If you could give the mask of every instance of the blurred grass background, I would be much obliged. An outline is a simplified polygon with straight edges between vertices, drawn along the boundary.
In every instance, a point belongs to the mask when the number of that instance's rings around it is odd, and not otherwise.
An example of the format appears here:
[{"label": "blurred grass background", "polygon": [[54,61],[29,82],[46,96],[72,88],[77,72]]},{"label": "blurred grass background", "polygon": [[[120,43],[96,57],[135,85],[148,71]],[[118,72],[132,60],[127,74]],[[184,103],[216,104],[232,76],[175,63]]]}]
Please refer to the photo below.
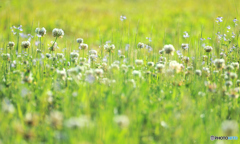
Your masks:
[{"label": "blurred grass background", "polygon": [[[61,50],[64,46],[71,47],[71,42],[77,47],[76,38],[81,37],[88,44],[90,48],[96,48],[105,41],[110,40],[116,45],[116,49],[120,49],[125,44],[135,44],[140,41],[147,43],[146,37],[151,37],[153,41],[152,44],[158,49],[167,43],[172,43],[177,50],[182,42],[186,42],[182,37],[184,31],[189,31],[191,47],[198,39],[194,38],[215,36],[216,18],[221,15],[225,21],[222,24],[224,28],[231,22],[235,18],[240,19],[238,10],[240,3],[236,0],[169,0],[167,1],[159,0],[62,0],[0,0],[0,47],[4,46],[10,41],[17,42],[16,38],[10,31],[10,26],[22,24],[24,33],[29,33],[33,35],[36,27],[45,27],[47,31],[46,41],[55,40],[51,35],[52,28],[62,28],[65,33],[63,39],[58,40]],[[138,88],[142,91],[133,91],[120,82],[113,86],[115,94],[111,94],[111,89],[95,85],[91,87],[92,91],[86,88],[79,89],[78,85],[70,85],[68,91],[54,91],[58,97],[66,96],[64,100],[59,99],[59,104],[56,104],[56,109],[62,110],[66,118],[83,113],[95,115],[98,127],[88,131],[71,131],[67,129],[63,129],[69,136],[68,140],[72,143],[77,143],[78,139],[84,139],[98,143],[139,143],[140,139],[148,144],[152,135],[155,141],[164,141],[161,143],[191,143],[195,142],[204,143],[209,142],[209,136],[213,134],[218,134],[220,124],[229,114],[228,105],[233,105],[230,115],[232,119],[239,119],[239,106],[229,103],[224,103],[222,106],[220,96],[216,101],[212,101],[210,97],[197,97],[198,90],[205,90],[204,83],[204,79],[198,79],[188,88],[177,88],[169,87],[171,80],[166,77],[162,83],[155,81],[152,86],[145,84]],[[13,98],[19,105],[18,110],[22,109],[23,113],[30,111],[36,111],[44,115],[49,111],[47,104],[44,99],[48,96],[41,91],[47,91],[51,86],[51,79],[46,78],[41,81],[41,77],[37,77],[39,81],[34,93],[40,96],[40,101],[38,106],[34,97],[30,97],[28,101],[19,97],[19,92],[17,92],[17,87],[21,88],[16,83],[16,88],[6,89],[5,94],[11,95],[9,91],[16,90],[12,92]],[[122,108],[121,111],[130,116],[131,124],[130,131],[124,130],[120,132],[112,127],[113,110],[116,106]],[[7,121],[17,115],[10,115],[6,117],[2,114],[0,117],[3,141],[21,141],[21,137],[16,137],[9,126],[13,127],[13,122]],[[54,143],[52,138],[55,131],[43,123],[33,130],[40,137],[36,137],[35,141],[42,139],[50,143]],[[82,96],[75,99],[69,96],[75,87]],[[172,129],[163,129],[158,122],[164,120],[171,125]],[[159,89],[167,90],[162,100],[159,100],[159,95],[163,95]],[[126,15],[127,20],[123,22],[120,21],[120,15]],[[182,93],[180,100],[174,98],[178,93]],[[202,113],[206,113],[206,120],[199,117]],[[116,75],[115,77],[121,80],[124,75]],[[83,108],[79,110],[79,101]],[[147,97],[138,97],[141,95],[147,95]],[[19,119],[23,119],[20,112]],[[123,90],[126,95],[121,95]],[[172,88],[174,91],[167,91]],[[181,112],[181,117],[177,114]],[[197,52],[191,49],[193,53]],[[68,143],[64,141],[61,143]]]},{"label": "blurred grass background", "polygon": [[[12,34],[10,34],[10,27],[13,25],[23,25],[24,32],[34,34],[35,27],[45,27],[47,30],[47,34],[50,35],[53,28],[62,28],[65,32],[65,38],[69,41],[76,41],[73,38],[81,37],[85,39],[85,42],[91,45],[98,45],[100,41],[114,40],[113,35],[120,34],[125,38],[126,43],[129,38],[133,38],[138,29],[138,42],[150,36],[151,36],[156,45],[160,47],[162,43],[174,43],[178,42],[176,36],[182,35],[184,31],[190,32],[190,35],[197,32],[196,36],[202,31],[212,35],[215,21],[218,16],[223,16],[225,21],[226,20],[232,21],[235,17],[239,16],[238,8],[240,7],[238,0],[167,0],[113,0],[40,0],[36,0],[32,1],[28,0],[1,0],[0,5],[1,6],[0,11],[0,29],[2,33],[0,37],[2,40],[6,39],[10,40],[13,39]],[[128,19],[123,23],[121,23],[120,18],[121,15],[125,15]],[[163,42],[164,35],[166,35],[166,38]]]}]

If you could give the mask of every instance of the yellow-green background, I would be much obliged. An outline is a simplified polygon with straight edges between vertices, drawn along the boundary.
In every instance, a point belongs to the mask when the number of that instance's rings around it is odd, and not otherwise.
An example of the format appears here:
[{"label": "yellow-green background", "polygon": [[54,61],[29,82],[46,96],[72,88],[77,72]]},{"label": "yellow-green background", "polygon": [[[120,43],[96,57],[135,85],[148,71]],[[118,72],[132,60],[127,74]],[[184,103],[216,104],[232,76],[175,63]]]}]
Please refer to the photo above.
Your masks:
[{"label": "yellow-green background", "polygon": [[[138,41],[144,41],[146,36],[151,36],[157,46],[161,46],[163,39],[165,33],[169,39],[164,42],[169,43],[174,43],[177,41],[174,37],[182,35],[184,31],[188,31],[190,34],[198,37],[201,31],[203,31],[203,36],[208,37],[213,36],[213,28],[217,26],[215,21],[218,16],[223,16],[224,20],[232,21],[234,18],[239,16],[238,10],[240,6],[240,2],[237,0],[31,0],[1,0],[0,17],[1,17],[0,21],[1,39],[5,38],[12,39],[11,34],[9,38],[4,32],[9,31],[10,26],[19,24],[23,25],[24,32],[33,34],[34,30],[37,26],[44,27],[47,29],[47,34],[50,35],[53,28],[62,28],[65,32],[65,38],[64,42],[74,40],[78,37],[82,37],[90,46],[95,44],[99,45],[100,39],[104,42],[113,38],[112,36],[118,37],[123,31],[123,36],[132,39],[136,33],[138,27]],[[120,15],[127,15],[127,19],[122,26],[120,19]]]},{"label": "yellow-green background", "polygon": [[[132,46],[140,41],[147,43],[146,37],[152,37],[153,41],[152,44],[154,49],[158,50],[166,43],[172,43],[177,50],[182,42],[189,42],[191,53],[203,52],[203,49],[196,52],[193,46],[195,46],[201,36],[205,38],[215,36],[218,28],[216,21],[217,16],[222,16],[224,21],[221,25],[222,35],[226,30],[226,26],[230,25],[233,30],[234,24],[232,20],[235,18],[240,19],[238,10],[240,6],[240,2],[236,0],[137,0],[128,1],[112,0],[105,1],[89,0],[82,1],[72,0],[57,0],[53,1],[47,0],[0,0],[0,47],[6,48],[8,41],[13,41],[17,44],[17,37],[10,32],[10,26],[22,24],[24,33],[30,33],[34,36],[34,31],[37,26],[47,28],[47,36],[43,37],[43,42],[46,48],[48,42],[55,39],[50,35],[53,28],[62,28],[65,32],[64,38],[56,40],[61,50],[65,46],[70,49],[77,48],[76,38],[81,37],[92,48],[96,49],[103,43],[108,40],[112,40],[116,47],[114,60],[118,59],[116,50],[121,49],[128,43]],[[62,91],[53,91],[55,95],[59,98],[53,110],[60,110],[64,114],[65,119],[82,114],[91,115],[96,126],[90,130],[72,130],[64,128],[61,131],[69,137],[61,143],[85,143],[81,141],[90,141],[88,143],[154,143],[210,143],[209,137],[212,135],[221,136],[221,123],[227,119],[231,119],[239,121],[239,109],[238,102],[231,99],[225,101],[216,93],[211,94],[204,85],[207,78],[199,78],[192,74],[192,80],[189,86],[175,87],[170,83],[181,81],[183,78],[179,76],[173,78],[163,77],[163,81],[159,81],[154,79],[152,83],[144,83],[138,87],[135,91],[128,87],[123,83],[124,77],[119,70],[119,75],[114,75],[117,83],[111,87],[95,84],[91,87],[79,86],[74,83]],[[46,93],[52,86],[52,81],[51,77],[41,77],[37,74],[42,74],[40,69],[33,68],[33,73],[35,76],[35,85],[22,84],[20,80],[8,87],[0,90],[1,98],[9,97],[13,100],[17,112],[12,115],[7,115],[0,113],[0,137],[3,142],[20,142],[24,143],[20,135],[15,136],[14,122],[19,120],[23,123],[25,114],[29,112],[34,112],[44,116],[49,115],[50,109],[46,101]],[[57,130],[48,126],[45,122],[45,117],[43,117],[40,124],[32,129],[35,136],[32,143],[42,141],[46,141],[46,143],[53,143],[58,140],[53,139]],[[115,107],[120,107],[123,114],[129,116],[130,122],[130,128],[125,130],[116,129],[113,125],[113,111]],[[28,87],[32,93],[29,98],[24,99],[19,96],[22,88]],[[198,69],[202,63],[202,56],[200,53],[196,63]],[[167,130],[160,125],[160,121],[165,121],[170,126]],[[74,88],[80,95],[75,99],[71,97]],[[182,37],[184,31],[189,32],[190,38],[185,40]],[[123,22],[120,21],[120,15],[126,15],[127,20]],[[202,97],[198,95],[199,91],[207,92],[206,96]],[[217,49],[214,45],[219,45],[221,44],[212,42],[212,46]],[[56,72],[48,70],[46,73],[52,74]],[[205,119],[201,119],[201,114],[205,114]],[[5,65],[4,61],[1,61],[1,66]],[[193,57],[194,55],[189,54],[185,56]],[[69,52],[66,56],[69,61]],[[20,42],[26,39],[21,38]],[[5,71],[0,71],[2,75]],[[34,41],[38,39],[35,36]],[[142,52],[141,56],[146,53]],[[36,96],[39,100],[35,100]],[[220,83],[217,83],[219,88]],[[164,95],[161,90],[164,90]]]}]

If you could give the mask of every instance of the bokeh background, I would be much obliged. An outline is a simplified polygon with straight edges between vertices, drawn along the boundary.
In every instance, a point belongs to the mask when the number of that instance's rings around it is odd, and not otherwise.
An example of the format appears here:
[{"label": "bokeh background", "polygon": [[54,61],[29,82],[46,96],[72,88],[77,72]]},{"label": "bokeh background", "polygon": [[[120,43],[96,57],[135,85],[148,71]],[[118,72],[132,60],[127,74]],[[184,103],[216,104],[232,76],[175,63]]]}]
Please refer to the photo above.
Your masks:
[{"label": "bokeh background", "polygon": [[[73,83],[67,89],[59,90],[53,90],[56,101],[53,108],[61,111],[66,119],[83,114],[90,115],[97,126],[90,130],[74,130],[63,128],[60,133],[46,123],[45,119],[52,108],[46,101],[48,90],[52,87],[52,80],[49,76],[56,72],[52,70],[46,72],[46,77],[41,77],[42,70],[34,67],[32,72],[35,76],[34,85],[25,85],[19,82],[11,84],[10,89],[1,85],[0,97],[12,97],[17,112],[10,116],[0,112],[0,139],[9,143],[22,143],[22,133],[16,136],[15,132],[24,122],[24,117],[27,112],[38,112],[42,117],[39,125],[33,128],[34,138],[32,143],[43,141],[54,143],[53,137],[57,137],[63,143],[76,143],[80,140],[90,141],[78,144],[101,143],[132,143],[154,143],[209,143],[209,135],[220,136],[221,123],[227,118],[239,121],[240,110],[237,101],[226,102],[216,93],[206,96],[200,96],[199,92],[208,90],[204,85],[207,78],[199,79],[194,75],[191,83],[186,82],[185,86],[178,88],[175,84],[181,85],[182,80],[180,76],[173,78],[163,77],[163,81],[154,80],[150,83],[143,83],[137,90],[133,90],[122,82],[124,75],[114,75],[117,82],[112,88],[96,84],[90,87]],[[85,43],[89,45],[89,49],[93,49],[99,52],[99,62],[105,54],[100,52],[104,43],[110,40],[116,47],[115,51],[111,56],[116,59],[118,58],[118,50],[122,50],[123,54],[128,54],[130,64],[134,64],[134,51],[138,42],[149,43],[155,52],[147,53],[146,49],[141,51],[141,58],[146,53],[151,59],[146,60],[157,62],[159,57],[158,50],[162,49],[164,44],[173,44],[176,50],[181,49],[181,43],[189,43],[189,53],[184,54],[189,57],[197,57],[193,62],[196,68],[202,67],[202,57],[205,53],[199,38],[205,38],[204,43],[213,46],[217,59],[221,45],[228,42],[216,42],[216,32],[226,33],[231,36],[232,30],[239,32],[239,28],[234,30],[233,18],[239,19],[240,4],[239,0],[0,0],[0,47],[7,51],[6,47],[9,41],[18,42],[18,37],[12,33],[10,27],[22,25],[23,33],[35,36],[31,41],[31,47],[28,52],[35,58],[38,56],[35,51],[38,47],[33,44],[38,40],[34,31],[38,27],[46,27],[47,35],[42,38],[43,54],[48,53],[47,44],[55,39],[52,35],[53,28],[60,28],[64,30],[65,34],[62,39],[57,40],[60,51],[67,47],[68,53],[64,55],[70,60],[69,53],[79,48],[75,38],[83,38]],[[131,127],[125,130],[116,129],[113,125],[113,110],[117,107],[121,113],[129,116]],[[20,95],[25,93],[25,87],[29,88],[30,94],[23,99]],[[223,23],[217,24],[216,19],[219,15],[223,17]],[[182,37],[186,30],[190,36],[187,40]],[[232,43],[222,47],[227,53]],[[74,88],[80,96],[72,98]],[[123,48],[129,43],[130,48],[126,53]],[[119,20],[121,15],[125,15],[127,19],[123,21]],[[238,53],[233,53],[230,57],[238,58]],[[20,37],[19,43],[29,38]],[[227,26],[231,26],[231,31],[227,32]],[[175,54],[172,58],[176,60],[178,56]],[[151,37],[152,43],[145,37]],[[212,41],[207,41],[208,37],[212,37]],[[22,65],[20,71],[26,71]],[[40,101],[33,96],[37,95]],[[6,61],[1,61],[4,66]],[[14,124],[20,120],[20,124]],[[224,88],[221,92],[225,93]]]},{"label": "bokeh background", "polygon": [[[92,46],[97,46],[102,42],[109,40],[117,41],[117,37],[123,37],[123,42],[127,43],[131,40],[134,41],[137,33],[137,41],[146,41],[146,37],[151,37],[156,46],[161,47],[163,43],[181,43],[178,37],[181,37],[184,31],[187,31],[190,35],[199,37],[199,35],[208,36],[214,35],[213,30],[216,26],[216,19],[218,16],[222,16],[225,22],[230,21],[239,16],[239,10],[240,4],[238,0],[66,0],[11,0],[1,0],[0,5],[1,6],[0,11],[0,29],[1,31],[0,40],[4,41],[4,39],[10,40],[15,39],[10,32],[10,27],[13,25],[22,25],[25,33],[29,33],[33,35],[36,27],[45,27],[47,30],[47,34],[50,35],[53,28],[62,28],[65,32],[65,36],[62,42],[66,42],[70,43],[79,37],[84,38],[85,42]],[[121,15],[124,15],[128,18],[123,23],[119,20]]]}]

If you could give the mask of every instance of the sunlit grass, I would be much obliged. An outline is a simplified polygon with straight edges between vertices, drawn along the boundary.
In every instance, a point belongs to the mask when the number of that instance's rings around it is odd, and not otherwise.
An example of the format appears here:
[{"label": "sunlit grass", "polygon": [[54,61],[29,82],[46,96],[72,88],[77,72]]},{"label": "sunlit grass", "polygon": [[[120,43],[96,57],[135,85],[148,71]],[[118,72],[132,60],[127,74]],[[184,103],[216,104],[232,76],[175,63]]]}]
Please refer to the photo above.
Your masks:
[{"label": "sunlit grass", "polygon": [[[240,5],[236,0],[225,1],[221,0],[200,0],[196,1],[188,0],[172,0],[168,1],[156,0],[107,1],[87,0],[83,1],[71,0],[67,1],[61,0],[48,1],[44,0],[28,1],[6,0],[0,3],[0,33],[0,56],[0,143],[77,143],[84,144],[107,143],[111,144],[116,143],[153,143],[211,143],[210,136],[239,136],[239,102],[240,81],[239,62],[239,21],[234,21],[234,18],[240,19],[238,9]],[[37,27],[46,29],[46,33],[39,34],[35,31]],[[126,19],[121,22],[120,15],[125,15]],[[218,16],[222,16],[223,21],[217,20]],[[238,141],[223,141],[231,143],[238,143]],[[63,29],[64,33],[58,30],[53,28]]]}]

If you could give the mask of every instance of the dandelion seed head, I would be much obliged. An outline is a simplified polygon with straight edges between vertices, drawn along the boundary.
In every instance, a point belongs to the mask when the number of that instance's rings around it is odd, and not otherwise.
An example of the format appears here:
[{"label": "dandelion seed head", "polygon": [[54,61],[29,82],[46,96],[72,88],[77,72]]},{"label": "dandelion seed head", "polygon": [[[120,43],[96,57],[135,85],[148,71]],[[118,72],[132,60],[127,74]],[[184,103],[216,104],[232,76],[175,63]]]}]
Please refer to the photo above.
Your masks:
[{"label": "dandelion seed head", "polygon": [[81,43],[80,46],[81,50],[87,50],[88,49],[88,45],[83,43]]},{"label": "dandelion seed head", "polygon": [[57,37],[62,38],[64,35],[64,31],[62,29],[54,28],[52,32],[53,37]]},{"label": "dandelion seed head", "polygon": [[163,54],[164,52],[164,50],[159,50],[159,54]]},{"label": "dandelion seed head", "polygon": [[135,64],[139,66],[139,65],[143,65],[143,60],[136,59],[135,62]]},{"label": "dandelion seed head", "polygon": [[11,101],[5,98],[2,102],[2,111],[6,113],[14,113],[15,111],[14,105],[10,102]]},{"label": "dandelion seed head", "polygon": [[77,43],[82,44],[83,43],[83,39],[81,38],[77,38],[76,42],[77,40]]},{"label": "dandelion seed head", "polygon": [[224,134],[224,135],[229,136],[236,135],[238,132],[238,123],[236,121],[232,120],[225,120],[227,121],[223,121],[222,124],[222,130]]},{"label": "dandelion seed head", "polygon": [[166,54],[170,54],[173,55],[175,50],[176,49],[172,46],[174,45],[168,44],[170,45],[165,45],[164,48],[163,48]]},{"label": "dandelion seed head", "polygon": [[29,48],[30,46],[30,42],[28,41],[24,41],[21,43],[21,47],[25,49]]},{"label": "dandelion seed head", "polygon": [[8,44],[8,48],[11,50],[15,45],[15,43],[13,42],[9,42]]},{"label": "dandelion seed head", "polygon": [[79,57],[79,54],[75,52],[71,52],[70,55],[71,59],[74,59]]},{"label": "dandelion seed head", "polygon": [[137,70],[133,70],[132,72],[133,76],[141,77],[141,72]]},{"label": "dandelion seed head", "polygon": [[128,126],[130,123],[129,118],[125,115],[118,115],[113,118],[114,121],[119,127],[124,128],[128,127]]},{"label": "dandelion seed head", "polygon": [[88,117],[83,115],[84,116],[77,117],[73,117],[68,119],[65,123],[65,125],[69,128],[80,128],[89,127],[90,125],[90,121]]},{"label": "dandelion seed head", "polygon": [[147,65],[153,67],[154,66],[154,62],[148,62]]},{"label": "dandelion seed head", "polygon": [[140,49],[144,48],[145,44],[141,42],[139,42],[137,46],[139,49]]},{"label": "dandelion seed head", "polygon": [[231,64],[235,69],[239,69],[239,63],[237,62],[232,62]]},{"label": "dandelion seed head", "polygon": [[225,85],[228,87],[232,86],[233,82],[232,84],[232,81],[227,81],[226,80]]},{"label": "dandelion seed head", "polygon": [[97,51],[95,50],[90,50],[89,52],[90,56],[91,54],[96,55],[97,55]]},{"label": "dandelion seed head", "polygon": [[214,62],[214,63],[216,67],[216,68],[221,69],[225,67],[225,60],[223,59],[216,59]]},{"label": "dandelion seed head", "polygon": [[2,53],[1,55],[3,60],[7,61],[11,60],[9,59],[11,58],[9,53],[4,54],[6,53]]},{"label": "dandelion seed head", "polygon": [[201,76],[202,74],[201,70],[197,70],[195,71],[196,75]]},{"label": "dandelion seed head", "polygon": [[115,47],[115,45],[113,44],[106,44],[105,43],[104,48],[107,52],[112,53],[114,51]]},{"label": "dandelion seed head", "polygon": [[210,52],[214,49],[210,46],[205,46],[204,48],[205,52],[209,53]]}]

